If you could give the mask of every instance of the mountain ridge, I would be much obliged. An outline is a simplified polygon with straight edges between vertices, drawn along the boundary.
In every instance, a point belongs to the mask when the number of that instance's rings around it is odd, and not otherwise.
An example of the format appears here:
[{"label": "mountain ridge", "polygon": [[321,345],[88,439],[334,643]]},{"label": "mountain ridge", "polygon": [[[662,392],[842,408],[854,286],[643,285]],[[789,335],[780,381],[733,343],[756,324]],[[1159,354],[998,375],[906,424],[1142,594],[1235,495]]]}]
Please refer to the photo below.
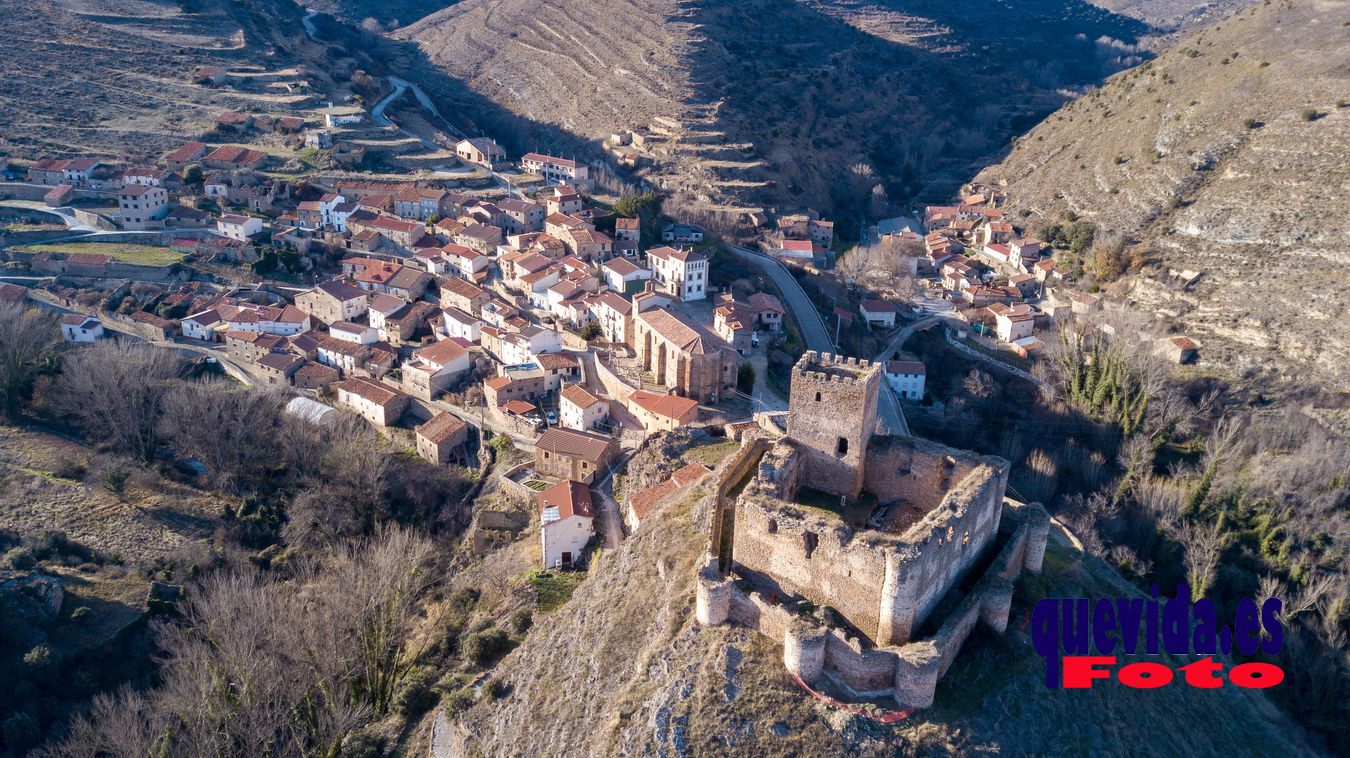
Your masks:
[{"label": "mountain ridge", "polygon": [[[1112,78],[1104,87],[1060,110],[1019,140],[1005,160],[980,172],[975,181],[1006,188],[1014,221],[1031,228],[1062,219],[1066,212],[1096,224],[1099,234],[1114,236],[1140,251],[1136,258],[1153,262],[1109,290],[1208,345],[1207,364],[1234,378],[1328,382],[1344,391],[1349,385],[1350,340],[1325,327],[1343,320],[1347,252],[1350,173],[1343,158],[1350,153],[1350,80],[1343,63],[1347,47],[1340,21],[1349,5],[1341,0],[1286,1],[1258,5],[1182,40],[1158,58]],[[1309,272],[1327,272],[1326,286],[1310,285]],[[1169,272],[1191,271],[1183,287]]]}]

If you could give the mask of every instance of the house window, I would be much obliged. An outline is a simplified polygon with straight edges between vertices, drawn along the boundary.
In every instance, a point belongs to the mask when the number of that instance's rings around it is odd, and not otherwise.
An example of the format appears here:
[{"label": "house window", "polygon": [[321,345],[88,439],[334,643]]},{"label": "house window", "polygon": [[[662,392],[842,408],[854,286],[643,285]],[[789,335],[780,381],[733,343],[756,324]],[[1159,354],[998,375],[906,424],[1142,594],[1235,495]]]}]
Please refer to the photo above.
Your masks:
[{"label": "house window", "polygon": [[848,452],[848,440],[843,437],[839,437],[837,443],[836,454],[839,456],[845,456]]}]

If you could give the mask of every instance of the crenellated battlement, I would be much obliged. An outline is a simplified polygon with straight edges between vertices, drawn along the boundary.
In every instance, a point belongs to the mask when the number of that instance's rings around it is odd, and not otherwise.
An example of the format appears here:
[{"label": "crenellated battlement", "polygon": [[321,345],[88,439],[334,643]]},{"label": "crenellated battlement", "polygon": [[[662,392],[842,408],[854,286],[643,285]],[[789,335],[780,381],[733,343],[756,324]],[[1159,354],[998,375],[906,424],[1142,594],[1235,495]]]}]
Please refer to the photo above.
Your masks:
[{"label": "crenellated battlement", "polygon": [[827,353],[821,354],[815,351],[807,351],[793,367],[794,381],[798,379],[805,382],[816,383],[852,384],[866,382],[870,374],[877,370],[869,360]]}]

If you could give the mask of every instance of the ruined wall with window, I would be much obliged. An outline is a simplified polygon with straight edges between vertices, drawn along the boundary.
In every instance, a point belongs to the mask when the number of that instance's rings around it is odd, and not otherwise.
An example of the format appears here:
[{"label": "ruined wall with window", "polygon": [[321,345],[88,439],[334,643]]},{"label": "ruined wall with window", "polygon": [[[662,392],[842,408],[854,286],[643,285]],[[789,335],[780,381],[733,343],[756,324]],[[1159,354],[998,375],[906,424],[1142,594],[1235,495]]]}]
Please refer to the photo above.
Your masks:
[{"label": "ruined wall with window", "polygon": [[767,591],[805,598],[818,605],[830,606],[876,645],[907,642],[928,613],[977,560],[998,531],[1007,473],[1006,462],[910,439],[887,440],[875,453],[894,472],[902,471],[896,461],[904,461],[907,473],[887,475],[886,482],[894,485],[892,502],[877,506],[866,529],[850,527],[838,514],[797,504],[783,498],[810,476],[802,446],[782,439],[761,460],[758,474],[735,503],[732,556],[736,570]]}]

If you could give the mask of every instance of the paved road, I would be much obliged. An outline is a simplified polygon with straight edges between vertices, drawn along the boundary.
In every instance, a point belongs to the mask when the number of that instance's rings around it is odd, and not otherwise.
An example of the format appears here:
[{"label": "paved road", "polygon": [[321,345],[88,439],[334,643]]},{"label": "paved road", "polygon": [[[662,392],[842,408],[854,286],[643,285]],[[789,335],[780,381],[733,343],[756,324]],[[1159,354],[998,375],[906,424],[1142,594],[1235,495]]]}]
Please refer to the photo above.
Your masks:
[{"label": "paved road", "polygon": [[755,371],[755,382],[752,392],[755,411],[782,411],[788,409],[788,401],[780,396],[767,382],[768,362],[766,349],[762,347],[752,350],[749,359]]},{"label": "paved road", "polygon": [[78,221],[73,215],[70,208],[54,208],[39,202],[19,199],[10,199],[3,202],[0,206],[6,206],[41,212],[59,217],[70,231],[89,232],[96,232],[101,231],[94,227]]},{"label": "paved road", "polygon": [[605,477],[592,488],[600,496],[600,512],[605,538],[605,549],[614,550],[619,548],[625,536],[620,506],[613,496],[613,475],[616,470],[624,468],[635,451],[629,451],[613,463]]},{"label": "paved road", "polygon": [[[378,125],[396,127],[401,134],[416,139],[428,150],[442,150],[446,147],[413,132],[392,121],[385,113],[387,106],[410,90],[423,109],[448,132],[458,139],[467,139],[468,136],[448,121],[439,111],[432,100],[419,85],[393,75],[386,77],[395,90],[378,102],[371,110],[372,120]],[[500,186],[507,188],[509,194],[514,195],[513,185],[504,175],[494,170],[484,168]]]},{"label": "paved road", "polygon": [[[889,386],[883,386],[879,411],[881,424],[885,426],[888,433],[907,436],[911,433],[896,396]],[[932,327],[941,320],[937,317],[928,317],[908,325],[897,331],[882,350],[874,357],[874,362],[888,361],[914,332]]]},{"label": "paved road", "polygon": [[[220,346],[214,347],[199,343],[172,341],[148,340],[141,336],[125,329],[122,325],[112,319],[99,317],[106,331],[117,333],[120,337],[138,342],[142,342],[159,347],[194,353],[216,359],[225,371],[244,385],[252,387],[259,383],[257,379],[247,367],[228,353]],[[77,311],[39,297],[30,297],[30,301],[42,308],[55,313],[100,316],[81,311]]]},{"label": "paved road", "polygon": [[310,8],[303,8],[306,12],[301,21],[308,36],[312,39],[317,40],[317,30],[312,20],[318,13],[318,11]]},{"label": "paved road", "polygon": [[784,304],[796,321],[808,348],[822,353],[834,351],[833,342],[814,304],[793,276],[781,262],[750,249],[727,244],[726,249],[762,271],[774,281],[784,298]]}]

